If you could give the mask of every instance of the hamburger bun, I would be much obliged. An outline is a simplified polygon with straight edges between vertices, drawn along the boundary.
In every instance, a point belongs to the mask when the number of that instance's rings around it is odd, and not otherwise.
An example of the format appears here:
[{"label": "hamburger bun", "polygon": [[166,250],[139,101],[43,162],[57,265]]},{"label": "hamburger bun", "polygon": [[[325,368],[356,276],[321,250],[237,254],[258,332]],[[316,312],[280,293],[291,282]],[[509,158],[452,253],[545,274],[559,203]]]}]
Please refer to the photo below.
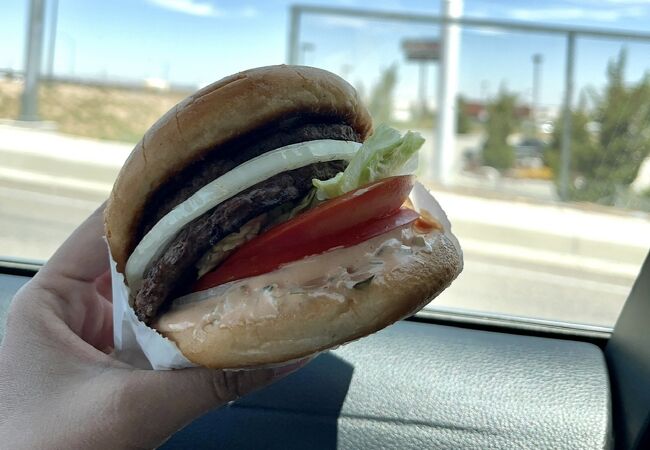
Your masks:
[{"label": "hamburger bun", "polygon": [[368,335],[416,312],[451,284],[462,268],[462,259],[454,244],[446,235],[436,232],[425,236],[431,247],[431,252],[418,252],[397,268],[378,277],[380,281],[371,283],[364,289],[344,288],[345,302],[333,301],[328,295],[307,293],[288,295],[277,299],[277,316],[271,319],[265,318],[242,321],[224,326],[217,323],[208,326],[198,333],[192,328],[179,331],[163,331],[162,335],[174,341],[186,358],[198,365],[214,368],[240,368],[281,363],[310,355]]},{"label": "hamburger bun", "polygon": [[134,237],[146,203],[160,186],[194,161],[200,160],[209,152],[218,152],[223,144],[289,117],[304,115],[329,118],[334,117],[346,122],[364,139],[371,131],[372,121],[367,109],[363,106],[353,87],[336,75],[324,70],[310,67],[278,65],[248,70],[218,81],[200,90],[179,103],[158,120],[145,134],[129,156],[118,175],[105,211],[106,235],[113,256],[117,264],[118,271],[123,272],[128,258],[136,243]]},{"label": "hamburger bun", "polygon": [[[236,217],[233,208],[218,209],[238,196],[242,198],[258,186],[266,186],[266,196],[271,197],[273,179],[302,179],[301,191],[294,185],[288,185],[298,193],[291,201],[303,200],[312,187],[313,172],[296,175],[304,169],[330,171],[322,180],[328,179],[343,169],[331,170],[346,161],[335,158],[289,170],[286,166],[288,159],[281,159],[280,173],[246,188],[207,210],[173,231],[171,227],[156,237],[175,239],[161,255],[151,252],[144,261],[136,273],[143,276],[130,286],[129,304],[143,323],[173,342],[188,360],[200,366],[230,369],[279,364],[343,344],[379,330],[419,310],[447,287],[462,270],[462,254],[444,217],[432,219],[437,224],[427,232],[418,231],[418,242],[407,256],[400,255],[398,265],[380,265],[364,289],[344,285],[336,302],[325,290],[283,294],[274,298],[274,315],[258,314],[255,310],[243,311],[245,302],[234,306],[242,320],[195,320],[191,326],[180,326],[170,318],[178,312],[176,292],[187,291],[197,278],[190,280],[178,268],[196,256],[193,252],[180,263],[170,251],[189,247],[208,255],[214,245],[230,235],[215,236],[212,229],[196,227],[204,219]],[[279,134],[280,124],[308,117],[313,122],[303,126],[339,127],[335,137],[307,137],[303,141],[318,141],[326,147],[326,157],[334,158],[332,148],[346,146],[350,159],[372,130],[371,118],[352,87],[336,75],[311,67],[273,66],[249,70],[214,83],[179,103],[152,126],[136,146],[119,173],[105,211],[106,237],[118,272],[125,275],[125,288],[129,289],[128,275],[140,242],[148,238],[142,230],[143,221],[159,220],[148,209],[165,190],[170,181],[188,176],[194,166],[214,164],[214,155],[231,165],[218,178],[230,173],[235,178],[235,170],[249,161],[267,177],[268,165],[255,158],[236,162],[233,150],[250,149],[262,132]],[[156,298],[157,303],[138,303],[142,296],[155,295],[160,286],[167,288],[175,283],[183,288]],[[225,301],[222,295],[206,296],[200,307]],[[261,216],[249,214],[227,233],[236,233],[247,222]],[[286,268],[282,267],[257,277],[274,276]],[[154,279],[151,268],[164,267],[170,272],[159,271]],[[279,283],[291,284],[292,280],[280,276]],[[363,242],[345,249],[353,253]],[[267,153],[293,143],[265,149]],[[193,232],[200,229],[204,233],[198,240]],[[189,261],[191,270],[202,258]],[[197,246],[210,240],[208,248]],[[176,227],[176,218],[166,222]],[[306,264],[304,259],[290,264]],[[259,179],[236,176],[241,180]],[[381,234],[374,239],[388,239]]]}]

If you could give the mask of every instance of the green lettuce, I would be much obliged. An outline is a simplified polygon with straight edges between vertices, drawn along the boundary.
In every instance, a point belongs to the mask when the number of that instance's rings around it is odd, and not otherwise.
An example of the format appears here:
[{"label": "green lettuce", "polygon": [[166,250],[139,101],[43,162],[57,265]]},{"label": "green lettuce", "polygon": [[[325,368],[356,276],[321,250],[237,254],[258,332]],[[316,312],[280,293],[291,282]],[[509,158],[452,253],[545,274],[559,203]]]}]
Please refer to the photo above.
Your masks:
[{"label": "green lettuce", "polygon": [[334,177],[325,181],[314,179],[313,183],[317,190],[316,195],[319,200],[323,200],[333,198],[356,189],[362,186],[384,178],[404,174],[411,171],[405,170],[409,162],[414,160],[418,151],[425,141],[419,133],[409,131],[402,136],[398,131],[384,124],[378,126],[374,133],[365,141],[348,165],[344,172],[340,172]]}]

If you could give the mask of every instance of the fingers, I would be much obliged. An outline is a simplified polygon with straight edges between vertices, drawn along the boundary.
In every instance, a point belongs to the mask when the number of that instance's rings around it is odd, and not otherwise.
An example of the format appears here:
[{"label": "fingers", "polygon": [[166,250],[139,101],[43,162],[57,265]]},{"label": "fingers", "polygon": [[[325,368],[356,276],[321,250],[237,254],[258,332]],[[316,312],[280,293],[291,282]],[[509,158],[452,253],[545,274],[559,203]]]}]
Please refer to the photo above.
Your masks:
[{"label": "fingers", "polygon": [[105,204],[102,205],[84,221],[61,246],[50,259],[43,269],[44,272],[53,272],[64,277],[80,281],[91,281],[109,270],[109,265],[107,245],[103,238],[104,234],[103,215]]},{"label": "fingers", "polygon": [[149,418],[140,430],[140,437],[145,440],[138,443],[145,447],[159,445],[173,433],[201,415],[209,411],[265,386],[299,369],[310,360],[306,359],[277,369],[262,369],[233,372],[208,369],[189,369],[170,371],[141,371],[132,393],[127,398],[131,406],[124,409],[139,415],[145,414]]},{"label": "fingers", "polygon": [[[107,246],[103,238],[104,231],[103,218],[104,205],[102,205],[85,220],[58,249],[48,262],[31,281],[28,289],[21,291],[14,301],[29,318],[46,321],[41,330],[34,331],[42,334],[48,330],[67,345],[83,344],[82,340],[101,351],[109,351],[113,344],[112,312],[109,262]],[[51,313],[61,321],[46,320]],[[76,335],[82,341],[74,340],[70,334]]]},{"label": "fingers", "polygon": [[112,282],[110,269],[106,271],[106,272],[98,277],[95,282],[98,293],[105,299],[110,302],[112,302]]}]

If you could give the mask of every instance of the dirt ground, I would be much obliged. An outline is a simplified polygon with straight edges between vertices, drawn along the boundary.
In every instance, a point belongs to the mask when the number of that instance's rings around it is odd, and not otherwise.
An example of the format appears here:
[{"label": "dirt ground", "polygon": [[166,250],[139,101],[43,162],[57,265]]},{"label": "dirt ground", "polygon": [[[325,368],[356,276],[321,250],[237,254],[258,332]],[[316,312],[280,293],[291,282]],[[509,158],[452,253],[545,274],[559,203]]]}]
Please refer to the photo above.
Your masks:
[{"label": "dirt ground", "polygon": [[[54,83],[42,83],[39,94],[39,113],[43,120],[55,122],[58,130],[64,133],[94,138],[130,142],[137,142],[146,130],[161,116],[190,92],[180,92],[149,90],[145,89],[140,90],[112,87],[91,86],[79,84]],[[17,119],[19,114],[20,97],[23,88],[22,81],[0,80],[0,119]]]}]

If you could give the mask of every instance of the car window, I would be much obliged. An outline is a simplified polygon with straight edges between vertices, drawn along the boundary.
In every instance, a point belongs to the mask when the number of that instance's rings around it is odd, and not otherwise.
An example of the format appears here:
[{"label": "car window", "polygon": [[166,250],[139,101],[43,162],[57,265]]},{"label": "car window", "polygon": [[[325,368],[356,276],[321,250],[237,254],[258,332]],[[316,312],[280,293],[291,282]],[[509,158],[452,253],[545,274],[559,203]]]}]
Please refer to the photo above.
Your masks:
[{"label": "car window", "polygon": [[[535,3],[472,0],[441,2],[449,8],[443,12],[437,2],[411,0],[364,2],[275,1],[147,0],[130,1],[64,0],[43,2],[17,1],[0,3],[0,257],[45,261],[76,226],[106,198],[120,167],[145,130],[178,101],[208,83],[246,68],[281,63],[304,64],[328,69],[351,82],[367,105],[375,122],[420,132],[427,139],[419,160],[418,178],[437,195],[464,249],[465,269],[457,281],[427,308],[475,311],[612,327],[650,246],[650,84],[649,76],[650,6],[642,2],[599,2],[563,0]],[[439,18],[446,14],[453,19],[445,26]]]}]

